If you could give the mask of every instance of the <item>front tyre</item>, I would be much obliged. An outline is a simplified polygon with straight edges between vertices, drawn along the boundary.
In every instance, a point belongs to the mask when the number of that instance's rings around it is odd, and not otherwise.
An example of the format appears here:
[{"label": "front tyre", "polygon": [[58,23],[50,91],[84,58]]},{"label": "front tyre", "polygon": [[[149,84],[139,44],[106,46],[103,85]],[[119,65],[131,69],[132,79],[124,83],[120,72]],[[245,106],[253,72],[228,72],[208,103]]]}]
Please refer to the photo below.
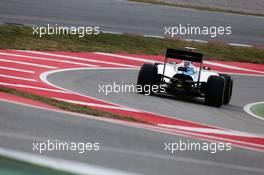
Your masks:
[{"label": "front tyre", "polygon": [[221,107],[223,105],[224,99],[225,82],[225,78],[221,77],[222,76],[218,76],[212,75],[214,76],[210,76],[208,79],[206,87],[205,100],[205,104],[211,106],[217,107]]}]

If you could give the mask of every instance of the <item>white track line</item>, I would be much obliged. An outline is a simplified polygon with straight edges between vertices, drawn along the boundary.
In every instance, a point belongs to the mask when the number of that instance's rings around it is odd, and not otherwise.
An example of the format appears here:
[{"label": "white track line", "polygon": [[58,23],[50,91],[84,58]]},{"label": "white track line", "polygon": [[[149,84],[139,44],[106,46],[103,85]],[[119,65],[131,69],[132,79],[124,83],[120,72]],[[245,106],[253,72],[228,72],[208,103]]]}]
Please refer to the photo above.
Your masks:
[{"label": "white track line", "polygon": [[149,60],[151,59],[140,58],[136,57],[126,56],[115,54],[108,53],[98,52],[94,52],[94,54],[97,54],[107,56],[113,57],[126,59],[136,61],[144,62],[153,63],[157,62],[159,61]]},{"label": "white track line", "polygon": [[0,82],[0,85],[2,85],[16,87],[24,88],[33,89],[41,90],[45,91],[56,92],[68,94],[70,93],[62,90],[60,90],[52,89],[39,87],[27,85],[20,84],[16,84],[6,83]]},{"label": "white track line", "polygon": [[263,71],[259,71],[245,68],[243,68],[235,66],[228,65],[214,62],[210,61],[204,61],[205,64],[214,65],[214,66],[226,68],[231,69],[245,71],[259,73],[264,74],[264,73]]},{"label": "white track line", "polygon": [[135,67],[137,66],[133,66],[128,64],[124,64],[112,62],[104,61],[96,60],[87,58],[83,58],[74,56],[71,56],[59,54],[54,54],[42,52],[34,51],[28,51],[22,50],[20,51],[31,53],[43,55],[53,56],[63,58],[67,58],[75,60],[87,61],[92,62],[98,63],[107,64],[118,66],[129,67]]},{"label": "white track line", "polygon": [[228,45],[242,47],[252,47],[254,46],[246,44],[232,43],[228,43]]},{"label": "white track line", "polygon": [[29,163],[54,169],[61,171],[65,171],[70,173],[86,175],[116,175],[131,175],[133,174],[125,171],[124,171],[107,168],[99,166],[91,165],[84,163],[73,161],[62,159],[57,158],[53,158],[46,156],[29,153],[24,152],[0,147],[0,155],[6,157],[17,160]]},{"label": "white track line", "polygon": [[203,133],[208,133],[219,134],[235,136],[250,137],[257,137],[264,138],[264,136],[256,134],[244,132],[231,130],[224,130],[218,129],[204,128],[190,127],[175,125],[162,124],[158,124],[158,126],[166,127],[168,128],[179,129],[183,130],[196,132]]},{"label": "white track line", "polygon": [[38,80],[33,79],[20,77],[7,75],[1,74],[0,73],[0,77],[2,77],[14,79],[22,80],[27,81],[35,82]]},{"label": "white track line", "polygon": [[252,116],[261,120],[264,120],[264,118],[261,117],[253,113],[250,109],[252,106],[264,103],[264,102],[254,102],[256,103],[251,103],[244,106],[244,108],[243,108],[245,112]]},{"label": "white track line", "polygon": [[164,36],[152,35],[142,35],[145,37],[149,38],[153,38],[164,39],[165,37]]},{"label": "white track line", "polygon": [[50,66],[39,64],[31,63],[27,62],[17,61],[12,60],[2,59],[0,57],[0,61],[5,62],[7,62],[19,64],[32,66],[44,68],[53,69],[58,68],[56,67]]},{"label": "white track line", "polygon": [[236,75],[247,76],[261,77],[264,77],[264,74],[250,74],[236,73],[224,72],[220,71],[216,71],[216,72],[224,74]]},{"label": "white track line", "polygon": [[53,84],[47,80],[47,78],[49,75],[61,72],[69,71],[80,70],[105,70],[109,69],[114,70],[134,70],[134,68],[123,68],[103,67],[99,67],[97,68],[71,68],[55,70],[44,72],[41,75],[40,73],[40,77],[41,81],[49,85],[58,89],[60,89],[66,92],[81,96],[87,98],[101,101],[114,106],[121,106],[121,105],[110,102],[100,99],[91,97],[91,96],[84,95],[80,93],[75,92],[61,87],[57,85]]},{"label": "white track line", "polygon": [[[247,71],[251,72],[264,74],[264,72],[263,71],[259,71],[245,68],[237,67],[238,66],[225,65],[227,64],[218,63],[210,61],[204,61],[205,64],[212,65],[219,67],[221,67],[231,69],[245,71]],[[152,63],[159,62],[157,61],[156,61],[148,59],[135,57],[130,56],[126,56],[115,54],[106,53],[100,52],[95,52],[93,53],[98,54],[108,56],[120,58],[132,60],[137,61]]]},{"label": "white track line", "polygon": [[109,105],[104,105],[96,103],[90,103],[78,101],[73,100],[69,100],[60,98],[54,98],[61,101],[65,101],[71,103],[82,105],[88,106],[99,107],[110,109],[115,109],[129,111],[135,112],[139,112],[140,111],[135,109],[124,107],[115,106]]},{"label": "white track line", "polygon": [[109,34],[113,34],[120,35],[125,34],[121,32],[107,31],[102,31],[102,33]]},{"label": "white track line", "polygon": [[33,74],[36,72],[34,71],[26,70],[22,69],[12,68],[10,67],[0,66],[0,69],[10,70],[15,71],[27,73]]},{"label": "white track line", "polygon": [[39,60],[43,60],[57,62],[65,63],[69,64],[73,64],[78,65],[92,67],[90,66],[95,66],[97,65],[82,63],[76,62],[64,60],[58,59],[45,58],[41,57],[37,57],[24,55],[16,54],[6,53],[0,52],[0,55],[12,56],[24,58],[27,58]]},{"label": "white track line", "polygon": [[185,41],[192,42],[204,43],[208,43],[208,41],[195,39],[184,39]]}]

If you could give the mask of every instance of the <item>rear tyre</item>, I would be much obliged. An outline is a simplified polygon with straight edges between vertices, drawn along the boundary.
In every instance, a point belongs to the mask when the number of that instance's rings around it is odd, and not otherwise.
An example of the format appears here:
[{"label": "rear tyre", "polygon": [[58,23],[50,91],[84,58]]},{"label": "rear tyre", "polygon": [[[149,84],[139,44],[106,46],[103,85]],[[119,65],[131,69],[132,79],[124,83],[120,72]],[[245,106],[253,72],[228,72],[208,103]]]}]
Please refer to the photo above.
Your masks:
[{"label": "rear tyre", "polygon": [[146,63],[141,66],[138,76],[137,85],[140,85],[142,88],[142,94],[153,94],[152,87],[157,81],[157,66],[153,64],[148,64]]},{"label": "rear tyre", "polygon": [[221,74],[221,76],[225,78],[226,82],[224,93],[224,99],[223,104],[229,104],[230,101],[232,96],[233,85],[233,81],[232,77],[226,74]]},{"label": "rear tyre", "polygon": [[208,79],[206,87],[205,100],[205,104],[211,106],[217,107],[221,107],[223,105],[224,99],[225,82],[225,78],[221,77],[222,76],[218,76],[212,75],[214,76],[210,76]]}]

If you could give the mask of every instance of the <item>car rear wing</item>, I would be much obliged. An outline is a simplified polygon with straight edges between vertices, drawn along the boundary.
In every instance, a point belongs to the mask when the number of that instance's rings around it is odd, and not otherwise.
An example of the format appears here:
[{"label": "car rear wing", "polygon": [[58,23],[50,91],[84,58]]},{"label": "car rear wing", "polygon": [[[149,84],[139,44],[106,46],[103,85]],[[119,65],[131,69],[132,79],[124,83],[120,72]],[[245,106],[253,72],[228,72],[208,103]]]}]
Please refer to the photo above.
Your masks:
[{"label": "car rear wing", "polygon": [[184,60],[195,62],[202,63],[203,59],[203,54],[201,53],[193,52],[189,51],[179,50],[168,48],[166,51],[166,58],[172,58]]},{"label": "car rear wing", "polygon": [[166,67],[166,63],[169,57],[170,58],[185,60],[195,62],[196,62],[200,63],[198,75],[198,80],[196,86],[198,86],[200,82],[201,70],[202,70],[203,58],[203,54],[201,53],[193,52],[191,51],[179,50],[168,48],[167,47],[165,59],[164,61],[163,72],[161,80],[162,83],[166,82],[164,80],[165,75],[164,77]]}]

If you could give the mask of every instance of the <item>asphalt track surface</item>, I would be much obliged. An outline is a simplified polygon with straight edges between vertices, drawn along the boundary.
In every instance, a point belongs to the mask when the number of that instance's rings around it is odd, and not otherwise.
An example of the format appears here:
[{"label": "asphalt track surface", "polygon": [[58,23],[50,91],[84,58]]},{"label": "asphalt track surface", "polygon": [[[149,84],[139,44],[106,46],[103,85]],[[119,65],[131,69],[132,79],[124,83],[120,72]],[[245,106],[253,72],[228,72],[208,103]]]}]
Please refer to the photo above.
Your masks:
[{"label": "asphalt track surface", "polygon": [[52,74],[48,77],[48,81],[63,88],[99,99],[105,100],[132,108],[152,112],[166,116],[170,116],[183,119],[220,127],[241,131],[257,133],[263,135],[264,133],[263,123],[250,116],[243,111],[243,106],[253,101],[262,101],[264,97],[262,91],[264,86],[263,77],[245,76],[234,76],[234,87],[233,96],[230,105],[225,105],[221,108],[209,107],[198,101],[184,101],[181,99],[170,98],[162,96],[147,96],[134,93],[111,93],[107,95],[101,91],[99,93],[99,85],[113,85],[113,81],[118,84],[136,85],[138,70],[94,70],[75,70]]},{"label": "asphalt track surface", "polygon": [[210,40],[214,40],[226,42],[257,45],[264,45],[263,37],[264,19],[263,17],[250,16],[215,12],[210,12],[187,9],[150,5],[137,3],[133,3],[121,0],[74,0],[48,0],[44,1],[40,0],[29,0],[25,1],[13,0],[1,0],[0,5],[0,23],[17,23],[33,25],[39,25],[56,24],[64,26],[99,26],[103,31],[123,32],[140,34],[157,35],[164,36],[164,26],[178,26],[179,24],[186,25],[211,27],[212,26],[232,26],[232,35],[225,35],[214,38],[207,36],[179,36],[179,38],[195,39]]},{"label": "asphalt track surface", "polygon": [[85,163],[142,174],[149,174],[153,175],[168,174],[217,174],[221,175],[224,174],[263,174],[263,155],[258,152],[233,147],[231,151],[225,152],[222,151],[215,154],[201,151],[191,151],[181,152],[179,151],[172,155],[168,152],[164,150],[164,142],[177,142],[180,140],[200,143],[201,141],[174,135],[164,134],[147,130],[119,125],[76,116],[39,109],[9,103],[0,101],[1,108],[0,115],[0,146],[32,153],[32,142],[42,141],[49,139],[76,142],[100,142],[100,151],[94,152],[87,152],[84,154],[79,154],[75,152],[62,152],[58,151],[44,152],[43,155],[71,160],[79,161]]}]

